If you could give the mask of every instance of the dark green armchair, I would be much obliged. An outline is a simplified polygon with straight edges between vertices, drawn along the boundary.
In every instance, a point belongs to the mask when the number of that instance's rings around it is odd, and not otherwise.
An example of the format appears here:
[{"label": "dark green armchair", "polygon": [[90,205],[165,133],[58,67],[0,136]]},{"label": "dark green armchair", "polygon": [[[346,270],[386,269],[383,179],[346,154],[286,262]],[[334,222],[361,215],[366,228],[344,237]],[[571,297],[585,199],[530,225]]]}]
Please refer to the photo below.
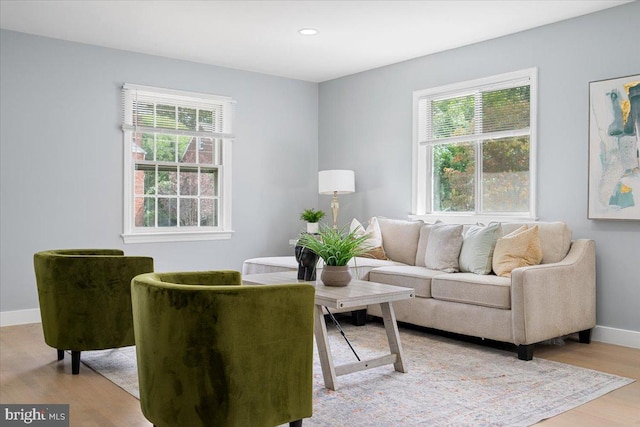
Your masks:
[{"label": "dark green armchair", "polygon": [[34,255],[34,264],[45,343],[58,350],[58,360],[64,359],[64,350],[72,350],[72,374],[79,374],[80,351],[113,348],[134,345],[134,339],[131,303],[131,281],[134,276],[153,271],[153,259],[149,257],[135,256],[124,256],[123,251],[115,249],[69,249],[39,252]]},{"label": "dark green armchair", "polygon": [[271,427],[286,423],[300,427],[303,418],[312,416],[313,313],[315,288],[308,284],[267,285],[257,286],[242,285],[240,272],[232,271],[210,271],[206,272],[164,273],[144,274],[133,278],[132,297],[141,407],[146,418],[158,427],[176,427],[180,426]]}]

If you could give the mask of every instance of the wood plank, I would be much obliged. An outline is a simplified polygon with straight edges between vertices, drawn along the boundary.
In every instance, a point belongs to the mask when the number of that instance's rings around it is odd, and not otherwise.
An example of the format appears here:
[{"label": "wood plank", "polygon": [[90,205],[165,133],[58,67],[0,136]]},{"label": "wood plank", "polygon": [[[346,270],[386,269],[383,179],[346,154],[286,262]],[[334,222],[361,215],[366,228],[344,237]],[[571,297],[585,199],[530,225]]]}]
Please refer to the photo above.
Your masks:
[{"label": "wood plank", "polygon": [[345,375],[364,370],[371,369],[390,364],[394,364],[397,359],[397,354],[390,354],[381,356],[366,360],[339,365],[335,367],[335,372],[337,376]]},{"label": "wood plank", "polygon": [[336,378],[336,374],[326,327],[326,323],[324,318],[323,307],[319,305],[314,306],[315,317],[314,334],[319,356],[324,382],[326,387],[332,390],[335,390]]},{"label": "wood plank", "polygon": [[151,426],[142,414],[139,401],[134,397],[101,375],[81,364],[79,375],[71,375],[71,356],[67,353],[64,360],[57,362],[57,351],[45,344],[40,323],[0,328],[0,402],[5,403],[70,403],[70,418],[72,426],[104,427],[139,426]]},{"label": "wood plank", "polygon": [[381,304],[382,315],[391,354],[397,354],[398,356],[394,364],[394,368],[396,371],[406,373],[408,371],[404,363],[404,357],[396,319],[394,310],[391,302]]},{"label": "wood plank", "polygon": [[346,287],[332,287],[323,285],[319,280],[306,282],[297,280],[297,272],[278,272],[249,275],[243,276],[243,282],[248,285],[282,284],[287,283],[306,283],[313,284],[316,288],[316,303],[333,309],[342,309],[358,307],[392,301],[404,300],[415,296],[415,289],[354,279]]}]

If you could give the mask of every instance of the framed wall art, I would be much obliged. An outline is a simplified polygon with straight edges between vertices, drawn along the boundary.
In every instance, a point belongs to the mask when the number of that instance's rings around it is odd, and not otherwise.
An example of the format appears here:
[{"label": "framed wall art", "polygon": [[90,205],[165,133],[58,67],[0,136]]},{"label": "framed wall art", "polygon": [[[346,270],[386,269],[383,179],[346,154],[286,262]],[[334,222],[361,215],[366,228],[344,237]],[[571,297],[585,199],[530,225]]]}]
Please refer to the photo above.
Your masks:
[{"label": "framed wall art", "polygon": [[625,77],[589,82],[589,161],[588,194],[588,219],[640,220],[640,74]]}]

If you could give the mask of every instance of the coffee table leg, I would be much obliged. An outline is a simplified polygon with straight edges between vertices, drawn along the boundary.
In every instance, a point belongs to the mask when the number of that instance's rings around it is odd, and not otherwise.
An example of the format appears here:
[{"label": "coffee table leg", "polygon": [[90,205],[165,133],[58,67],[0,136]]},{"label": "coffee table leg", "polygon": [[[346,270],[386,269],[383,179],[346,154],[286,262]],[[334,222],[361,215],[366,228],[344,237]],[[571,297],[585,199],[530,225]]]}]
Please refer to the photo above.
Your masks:
[{"label": "coffee table leg", "polygon": [[332,390],[336,390],[336,375],[327,334],[326,323],[324,318],[323,307],[320,305],[315,305],[315,337],[322,371],[325,384],[326,387]]},{"label": "coffee table leg", "polygon": [[390,349],[391,354],[397,354],[397,359],[394,365],[395,371],[406,373],[407,371],[404,365],[402,348],[394,310],[392,306],[391,302],[381,303],[382,315]]}]

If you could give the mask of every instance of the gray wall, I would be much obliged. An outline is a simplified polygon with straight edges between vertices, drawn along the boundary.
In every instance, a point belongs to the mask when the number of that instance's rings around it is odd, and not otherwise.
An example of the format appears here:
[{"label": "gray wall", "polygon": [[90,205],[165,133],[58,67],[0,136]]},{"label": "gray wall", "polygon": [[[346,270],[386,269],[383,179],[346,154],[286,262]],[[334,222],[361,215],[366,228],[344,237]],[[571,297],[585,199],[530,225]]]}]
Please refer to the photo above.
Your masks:
[{"label": "gray wall", "polygon": [[[38,308],[31,257],[38,250],[68,247],[120,247],[128,253],[153,255],[157,270],[239,268],[246,257],[290,254],[288,240],[304,225],[297,219],[302,208],[318,206],[328,212],[329,196],[317,196],[317,169],[350,168],[356,171],[357,193],[340,197],[342,223],[355,216],[363,221],[374,214],[405,219],[411,208],[411,103],[412,91],[532,67],[539,68],[538,141],[538,212],[541,220],[563,220],[570,224],[576,238],[593,238],[597,244],[598,294],[597,322],[602,326],[640,331],[640,222],[587,221],[587,171],[588,81],[640,73],[638,46],[640,29],[632,20],[640,14],[640,4],[636,2],[592,15],[322,83],[316,84],[72,43],[5,31],[0,31],[0,220],[0,312]],[[203,242],[124,245],[119,235],[122,231],[122,133],[120,127],[120,87],[124,82],[233,96],[237,101],[233,169],[233,225],[236,232],[231,240]]]},{"label": "gray wall", "polygon": [[[1,211],[0,312],[38,308],[32,257],[34,252],[51,248],[102,247],[122,248],[128,253],[154,256],[157,270],[240,269],[243,260],[249,257],[293,253],[287,241],[305,226],[298,218],[303,208],[317,207],[317,122],[318,84],[55,40],[3,30],[0,34],[1,132]],[[230,96],[236,99],[235,140],[233,150],[233,226],[235,233],[231,240],[182,243],[124,244],[119,236],[123,230],[123,151],[120,104],[120,88],[124,82]]]},{"label": "gray wall", "polygon": [[[597,325],[636,331],[640,331],[640,223],[587,220],[588,128],[588,82],[640,73],[640,24],[640,3],[635,2],[594,14],[477,44],[404,62],[319,84],[319,169],[347,168],[356,171],[356,193],[340,197],[342,223],[355,216],[364,222],[373,214],[406,219],[411,206],[412,91],[538,66],[538,174],[537,189],[538,215],[541,220],[561,220],[569,223],[575,238],[592,238],[597,246]],[[323,196],[319,198],[321,207],[329,204],[329,199]]]}]

